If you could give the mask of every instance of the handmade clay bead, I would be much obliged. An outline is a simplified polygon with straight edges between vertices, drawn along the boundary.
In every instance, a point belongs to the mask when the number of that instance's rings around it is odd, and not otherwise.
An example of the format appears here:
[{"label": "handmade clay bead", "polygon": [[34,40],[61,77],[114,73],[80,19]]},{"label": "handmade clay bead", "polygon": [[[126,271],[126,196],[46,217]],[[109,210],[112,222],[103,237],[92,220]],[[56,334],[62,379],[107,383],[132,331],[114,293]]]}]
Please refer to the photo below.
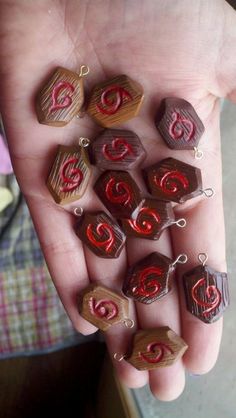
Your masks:
[{"label": "handmade clay bead", "polygon": [[183,274],[183,282],[187,307],[188,311],[201,320],[206,323],[212,323],[219,319],[229,304],[229,294],[227,274],[219,272],[206,265],[200,265]]},{"label": "handmade clay bead", "polygon": [[188,347],[184,340],[168,327],[164,326],[159,328],[139,331],[134,335],[132,351],[131,355],[124,358],[138,370],[149,370],[157,368],[170,366],[183,356]]},{"label": "handmade clay bead", "polygon": [[104,205],[110,212],[113,216],[117,218],[121,218],[132,217],[133,212],[141,205],[142,200],[139,188],[134,181],[129,173],[124,171],[106,171],[100,176],[95,184],[94,189],[98,196],[101,200]]},{"label": "handmade clay bead", "polygon": [[115,325],[122,322],[125,324],[129,321],[128,317],[129,313],[129,303],[128,299],[116,293],[105,287],[95,284],[91,284],[79,294],[78,303],[79,312],[82,317],[100,329],[106,331],[110,326]]},{"label": "handmade clay bead", "polygon": [[80,74],[73,72],[59,66],[39,93],[36,100],[36,109],[39,123],[59,127],[68,124],[74,116],[79,113],[84,101],[83,76],[83,72]]},{"label": "handmade clay bead", "polygon": [[200,169],[172,158],[167,158],[143,170],[144,178],[146,182],[148,189],[152,195],[159,199],[180,203],[184,203],[186,201],[203,193],[202,188],[202,178]]},{"label": "handmade clay bead", "polygon": [[96,213],[84,213],[80,218],[76,226],[76,234],[89,248],[92,251],[98,256],[105,258],[117,258],[120,254],[123,247],[125,243],[126,238],[124,233],[122,232],[117,223],[114,222],[106,213],[101,211]]},{"label": "handmade clay bead", "polygon": [[122,219],[120,220],[123,230],[127,236],[155,240],[159,239],[164,229],[176,222],[174,213],[170,202],[160,201],[161,200],[147,198],[143,200],[141,205],[134,213],[134,219]]},{"label": "handmade clay bead", "polygon": [[141,143],[140,139],[134,132],[126,130],[107,129],[98,135],[98,137],[93,142],[90,147],[91,158],[93,163],[100,169],[105,170],[111,169],[112,170],[129,170],[137,168],[139,164],[143,161],[146,156],[146,152]]},{"label": "handmade clay bead", "polygon": [[169,148],[183,150],[192,149],[197,146],[202,135],[205,129],[203,124],[193,107],[190,103],[183,99],[170,97],[162,100],[160,107],[157,113],[155,121],[156,127]]},{"label": "handmade clay bead", "polygon": [[99,83],[92,91],[87,110],[90,116],[100,125],[104,127],[110,127],[114,125],[122,123],[134,117],[138,114],[144,97],[143,94],[143,89],[141,85],[127,76],[125,75],[119,75],[105,82]]},{"label": "handmade clay bead", "polygon": [[88,184],[91,174],[91,168],[86,151],[83,147],[77,146],[66,146],[60,145],[58,148],[57,154],[47,180],[47,186],[57,204],[64,204],[78,200],[84,193]]},{"label": "handmade clay bead", "polygon": [[145,304],[149,304],[165,296],[171,289],[170,273],[174,270],[173,263],[171,259],[157,252],[153,252],[141,260],[129,267],[124,281],[122,290],[125,295]]}]

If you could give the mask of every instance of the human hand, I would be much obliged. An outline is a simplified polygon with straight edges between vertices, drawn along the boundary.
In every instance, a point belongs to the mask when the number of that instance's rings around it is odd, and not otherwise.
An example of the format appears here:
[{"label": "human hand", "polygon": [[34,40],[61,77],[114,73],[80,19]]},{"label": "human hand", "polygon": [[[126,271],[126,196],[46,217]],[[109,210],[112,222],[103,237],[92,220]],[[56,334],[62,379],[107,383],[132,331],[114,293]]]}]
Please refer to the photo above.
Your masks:
[{"label": "human hand", "polygon": [[[176,398],[184,388],[185,368],[193,373],[205,373],[213,367],[218,354],[222,328],[222,319],[211,325],[204,324],[186,311],[182,288],[177,284],[183,272],[195,266],[198,252],[208,252],[209,264],[220,271],[225,271],[225,246],[221,183],[221,169],[219,115],[219,97],[227,96],[236,101],[236,59],[233,50],[236,40],[236,14],[224,0],[171,1],[140,1],[126,2],[122,0],[104,1],[51,1],[2,0],[0,4],[0,73],[1,109],[15,173],[28,204],[50,272],[60,297],[76,329],[87,335],[97,330],[79,315],[76,301],[78,292],[92,280],[119,291],[128,263],[132,263],[153,251],[159,251],[173,258],[182,252],[188,254],[189,262],[179,270],[172,293],[167,297],[150,305],[132,304],[130,315],[135,320],[138,327],[145,328],[167,325],[183,337],[189,346],[184,358],[171,367],[148,372],[138,371],[124,361],[115,364],[120,377],[129,387],[139,387],[149,382],[152,391],[159,399],[168,400]],[[170,156],[202,168],[204,187],[212,187],[216,193],[213,199],[197,198],[175,207],[176,214],[187,219],[187,226],[184,231],[172,226],[171,232],[165,231],[158,242],[143,240],[128,239],[126,249],[117,260],[106,260],[96,257],[78,240],[73,228],[73,216],[54,203],[45,185],[45,181],[58,144],[69,144],[80,136],[93,138],[98,129],[88,116],[80,120],[76,119],[62,129],[40,125],[37,121],[34,106],[35,95],[45,76],[59,65],[76,71],[84,63],[90,67],[91,72],[86,81],[90,87],[99,82],[118,74],[126,74],[143,84],[146,98],[139,116],[124,125],[139,135],[148,153],[145,166]],[[168,149],[154,127],[154,115],[161,99],[168,96],[182,97],[191,102],[205,125],[206,131],[201,140],[201,149],[205,152],[202,161],[194,161],[190,151],[172,151]],[[125,353],[131,341],[131,331],[119,325],[106,332],[106,340],[109,352]],[[91,189],[77,204],[86,209],[101,209],[102,205]]]}]

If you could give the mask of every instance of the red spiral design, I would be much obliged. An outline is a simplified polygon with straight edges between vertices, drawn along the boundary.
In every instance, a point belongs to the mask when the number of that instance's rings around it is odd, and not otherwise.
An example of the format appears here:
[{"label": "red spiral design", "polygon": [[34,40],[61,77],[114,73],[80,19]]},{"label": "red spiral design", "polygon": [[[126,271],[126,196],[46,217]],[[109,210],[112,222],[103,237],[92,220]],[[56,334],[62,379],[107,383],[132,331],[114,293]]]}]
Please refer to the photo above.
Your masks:
[{"label": "red spiral design", "polygon": [[129,205],[132,199],[132,191],[131,186],[127,183],[123,181],[116,182],[115,178],[110,178],[106,186],[105,190],[106,196],[109,201],[113,203],[119,204],[123,204],[125,206]]},{"label": "red spiral design", "polygon": [[89,300],[89,304],[90,310],[93,314],[100,318],[104,318],[108,320],[110,320],[118,316],[118,308],[114,301],[104,299],[97,301],[92,296]]},{"label": "red spiral design", "polygon": [[162,276],[162,269],[159,267],[151,266],[142,270],[139,276],[139,284],[132,289],[134,297],[135,296],[152,297],[157,295],[161,289],[162,286],[156,277],[149,280],[149,276],[154,275],[158,277]]},{"label": "red spiral design", "polygon": [[189,130],[189,131],[185,138],[185,142],[186,141],[192,140],[191,139],[194,134],[194,125],[192,121],[181,116],[177,111],[172,114],[173,120],[169,127],[169,133],[172,138],[176,140],[183,138],[184,138],[185,132],[183,128],[178,125],[183,125],[188,126]]},{"label": "red spiral design", "polygon": [[[136,232],[144,235],[148,235],[152,234],[156,224],[159,224],[161,220],[160,216],[156,211],[156,210],[148,208],[149,207],[144,207],[142,208],[141,208],[137,216],[136,220],[132,220],[130,219],[129,218],[128,223],[132,229],[136,231]],[[151,217],[151,219],[146,219],[146,217]],[[144,217],[144,219],[141,218]]]},{"label": "red spiral design", "polygon": [[107,115],[111,115],[115,114],[122,105],[124,100],[124,99],[131,100],[132,100],[132,97],[129,92],[125,89],[117,85],[112,85],[114,86],[109,86],[104,90],[103,91],[101,95],[101,105],[96,103],[96,107],[97,111]]},{"label": "red spiral design", "polygon": [[51,113],[57,110],[69,107],[72,103],[72,99],[70,95],[68,94],[61,98],[59,103],[58,100],[59,96],[63,89],[64,90],[69,90],[69,93],[73,93],[75,89],[73,85],[68,82],[64,81],[59,81],[54,87],[52,91],[52,104],[50,108],[49,109],[49,113]]},{"label": "red spiral design", "polygon": [[82,171],[78,168],[77,167],[73,167],[73,165],[78,163],[80,159],[76,158],[71,158],[67,160],[63,163],[63,164],[60,171],[60,178],[63,184],[66,184],[60,188],[61,192],[67,192],[75,190],[81,183],[83,179],[83,175]]},{"label": "red spiral design", "polygon": [[218,307],[221,302],[221,294],[217,287],[215,285],[211,285],[206,287],[205,292],[207,299],[211,301],[210,302],[206,302],[200,299],[199,298],[198,293],[198,289],[206,285],[206,279],[204,278],[200,278],[193,287],[191,293],[193,300],[200,306],[206,308],[202,313],[205,316],[209,315],[212,311]]},{"label": "red spiral design", "polygon": [[[99,248],[104,248],[104,250],[108,253],[112,251],[113,246],[115,242],[115,236],[114,231],[112,227],[106,223],[99,223],[96,228],[95,232],[97,236],[94,235],[93,227],[95,227],[91,224],[90,223],[87,227],[86,233],[89,240],[92,244]],[[98,241],[97,237],[100,238],[106,238],[102,241]]]},{"label": "red spiral design", "polygon": [[112,150],[116,152],[113,155],[109,150],[109,145],[104,143],[103,148],[103,155],[104,155],[106,159],[113,161],[119,161],[124,159],[127,154],[134,154],[132,146],[123,138],[118,138],[113,139],[111,146],[112,144]]},{"label": "red spiral design", "polygon": [[159,177],[155,175],[153,180],[156,186],[160,188],[164,193],[173,195],[178,193],[181,189],[186,190],[188,189],[189,185],[189,181],[187,177],[184,174],[177,170],[173,170],[175,171],[167,171],[161,178],[157,178]]},{"label": "red spiral design", "polygon": [[[167,344],[160,342],[152,342],[147,346],[146,353],[139,352],[139,356],[146,362],[151,363],[159,363],[163,358],[166,354],[172,354],[174,353],[171,347],[170,348]],[[154,354],[154,356],[150,356],[146,354]]]}]

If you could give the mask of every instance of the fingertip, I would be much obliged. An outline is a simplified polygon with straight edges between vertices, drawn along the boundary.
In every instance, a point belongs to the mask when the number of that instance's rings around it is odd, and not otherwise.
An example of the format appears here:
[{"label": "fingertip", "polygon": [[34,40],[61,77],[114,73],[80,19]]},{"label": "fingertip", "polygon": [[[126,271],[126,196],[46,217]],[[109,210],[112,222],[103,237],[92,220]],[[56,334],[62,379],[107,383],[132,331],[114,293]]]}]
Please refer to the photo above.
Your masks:
[{"label": "fingertip", "polygon": [[147,371],[140,371],[136,369],[131,365],[124,361],[123,361],[116,365],[115,366],[117,375],[120,381],[126,386],[133,389],[141,388],[147,384],[149,380],[149,375]]},{"label": "fingertip", "polygon": [[176,400],[183,392],[185,387],[185,373],[182,365],[183,364],[179,362],[171,366],[156,371],[150,372],[150,389],[154,397],[161,401],[168,402]]},{"label": "fingertip", "polygon": [[98,331],[98,328],[91,324],[87,321],[82,318],[80,318],[73,322],[73,325],[76,331],[81,334],[85,336],[87,336],[93,334]]}]

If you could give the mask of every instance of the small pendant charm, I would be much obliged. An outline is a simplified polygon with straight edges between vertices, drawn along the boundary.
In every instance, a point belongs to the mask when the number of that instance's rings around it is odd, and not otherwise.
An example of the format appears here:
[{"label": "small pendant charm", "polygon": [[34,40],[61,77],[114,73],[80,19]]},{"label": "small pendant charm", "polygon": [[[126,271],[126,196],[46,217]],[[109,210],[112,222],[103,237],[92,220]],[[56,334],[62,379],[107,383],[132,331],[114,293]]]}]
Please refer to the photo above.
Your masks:
[{"label": "small pendant charm", "polygon": [[100,176],[94,186],[94,190],[104,205],[115,218],[127,218],[132,217],[133,212],[141,205],[142,200],[140,191],[138,187],[133,179],[129,173],[124,171],[106,171]]},{"label": "small pendant charm", "polygon": [[229,305],[229,294],[227,274],[219,272],[206,265],[207,258],[206,254],[199,254],[198,260],[202,263],[200,265],[187,272],[183,276],[183,282],[187,307],[188,311],[205,323],[212,323],[218,320]]},{"label": "small pendant charm", "polygon": [[131,364],[138,370],[150,370],[162,367],[170,366],[182,357],[188,347],[184,340],[168,327],[165,326],[154,329],[144,330],[139,330],[134,336],[132,350],[131,354],[120,356],[116,353],[114,354],[114,358],[120,361],[124,359]]},{"label": "small pendant charm", "polygon": [[47,181],[47,186],[56,203],[63,205],[67,203],[75,201],[81,198],[85,191],[89,182],[92,173],[87,154],[83,146],[67,146],[59,145],[56,156]]},{"label": "small pendant charm", "polygon": [[170,97],[162,100],[161,104],[156,117],[155,122],[157,129],[169,148],[173,149],[182,150],[197,149],[199,141],[205,129],[203,124],[193,107],[190,103],[183,99]]},{"label": "small pendant charm", "polygon": [[184,264],[187,260],[187,256],[185,254],[181,254],[174,262],[169,258],[157,252],[154,252],[136,263],[129,268],[126,275],[122,289],[124,294],[128,297],[132,298],[137,301],[147,304],[151,303],[162,298],[170,292],[171,288],[171,274],[174,270],[176,263]]},{"label": "small pendant charm", "polygon": [[110,129],[106,129],[95,139],[91,145],[91,158],[93,163],[101,170],[131,170],[137,168],[140,163],[146,158],[146,152],[141,143],[140,139],[134,132],[126,130]]},{"label": "small pendant charm", "polygon": [[90,213],[83,213],[80,218],[76,227],[76,233],[83,243],[87,245],[90,250],[100,257],[107,258],[118,258],[125,244],[126,237],[119,227],[106,213],[101,211],[102,212]]},{"label": "small pendant charm", "polygon": [[208,197],[213,196],[214,192],[212,189],[202,189],[202,178],[200,169],[172,158],[167,158],[143,170],[144,178],[148,188],[151,194],[158,199],[180,203],[182,203],[194,197],[204,194]]},{"label": "small pendant charm", "polygon": [[89,73],[89,68],[83,65],[80,70],[80,74],[73,72],[61,67],[57,68],[38,95],[36,102],[36,109],[39,123],[51,126],[55,126],[59,127],[64,126],[69,123],[74,116],[79,113],[84,101],[83,77]]},{"label": "small pendant charm", "polygon": [[153,240],[158,240],[165,229],[174,224],[180,227],[186,226],[186,221],[182,218],[176,221],[175,218],[171,203],[155,199],[146,198],[142,202],[141,206],[134,213],[134,219],[120,219],[123,231],[125,232],[126,236],[132,237],[143,238]]},{"label": "small pendant charm", "polygon": [[90,116],[100,125],[104,127],[110,127],[124,122],[136,116],[139,112],[144,97],[143,94],[143,89],[141,85],[127,76],[125,75],[119,75],[105,82],[99,84],[93,89],[87,110]]},{"label": "small pendant charm", "polygon": [[116,293],[105,287],[95,284],[91,284],[79,294],[78,304],[79,310],[80,315],[85,319],[100,329],[105,331],[112,326],[117,324],[122,323],[128,328],[132,328],[134,324],[133,320],[128,318],[129,312],[129,303],[128,299]]}]

